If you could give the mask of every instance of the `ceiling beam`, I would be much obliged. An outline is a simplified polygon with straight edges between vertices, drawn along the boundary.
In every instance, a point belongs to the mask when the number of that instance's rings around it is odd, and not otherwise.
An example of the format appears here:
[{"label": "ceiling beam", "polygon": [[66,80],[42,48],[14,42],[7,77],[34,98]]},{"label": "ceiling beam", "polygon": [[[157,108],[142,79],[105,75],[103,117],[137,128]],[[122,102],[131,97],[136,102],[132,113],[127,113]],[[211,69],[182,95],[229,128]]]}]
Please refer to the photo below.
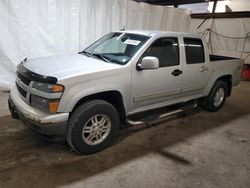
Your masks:
[{"label": "ceiling beam", "polygon": [[203,19],[218,18],[216,19],[223,18],[249,18],[250,16],[250,11],[240,11],[236,12],[232,12],[218,13],[199,13],[191,14],[191,18],[196,19]]},{"label": "ceiling beam", "polygon": [[213,4],[212,14],[213,12],[214,14],[217,6],[217,2],[219,1],[215,0]]}]

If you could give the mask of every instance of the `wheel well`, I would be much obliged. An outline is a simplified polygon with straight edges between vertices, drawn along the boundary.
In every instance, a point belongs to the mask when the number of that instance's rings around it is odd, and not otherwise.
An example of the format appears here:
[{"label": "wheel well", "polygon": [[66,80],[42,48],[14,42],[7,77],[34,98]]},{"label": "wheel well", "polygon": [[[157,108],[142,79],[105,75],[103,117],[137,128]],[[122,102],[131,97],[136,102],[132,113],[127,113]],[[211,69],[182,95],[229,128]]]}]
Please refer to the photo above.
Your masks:
[{"label": "wheel well", "polygon": [[232,85],[232,76],[230,75],[227,75],[220,77],[216,80],[220,80],[223,81],[227,84],[228,88],[228,91],[227,96],[229,97],[231,95]]},{"label": "wheel well", "polygon": [[126,119],[126,115],[124,106],[123,102],[123,98],[120,92],[118,91],[105,91],[107,92],[102,92],[90,95],[83,98],[79,100],[75,106],[74,107],[71,113],[79,106],[85,102],[92,100],[99,99],[103,100],[113,105],[117,110],[119,114],[121,122],[124,123],[125,123]]}]

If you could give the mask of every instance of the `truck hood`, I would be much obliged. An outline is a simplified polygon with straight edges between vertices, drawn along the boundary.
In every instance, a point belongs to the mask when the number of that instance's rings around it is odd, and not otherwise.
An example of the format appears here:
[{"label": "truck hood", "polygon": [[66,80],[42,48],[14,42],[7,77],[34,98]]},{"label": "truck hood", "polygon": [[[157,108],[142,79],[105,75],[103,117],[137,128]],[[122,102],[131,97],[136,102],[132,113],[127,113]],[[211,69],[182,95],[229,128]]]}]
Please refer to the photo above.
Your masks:
[{"label": "truck hood", "polygon": [[47,76],[51,76],[55,77],[59,80],[70,77],[75,76],[86,74],[103,71],[115,69],[120,67],[122,66],[118,64],[105,62],[101,60],[94,58],[88,57],[84,55],[78,54],[69,54],[71,55],[67,55],[53,56],[28,60],[23,63],[24,67],[25,67],[31,71],[41,75]]}]

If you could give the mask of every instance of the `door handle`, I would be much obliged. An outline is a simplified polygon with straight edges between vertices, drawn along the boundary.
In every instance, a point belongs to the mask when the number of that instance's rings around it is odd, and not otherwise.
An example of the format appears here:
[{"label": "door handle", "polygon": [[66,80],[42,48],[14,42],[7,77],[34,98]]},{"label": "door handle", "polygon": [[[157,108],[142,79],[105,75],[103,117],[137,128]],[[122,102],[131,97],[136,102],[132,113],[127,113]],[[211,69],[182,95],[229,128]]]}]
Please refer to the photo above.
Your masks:
[{"label": "door handle", "polygon": [[180,71],[182,70],[176,69],[171,73],[173,76],[178,76],[184,72]]},{"label": "door handle", "polygon": [[202,66],[200,69],[201,72],[207,72],[208,68],[206,66]]}]

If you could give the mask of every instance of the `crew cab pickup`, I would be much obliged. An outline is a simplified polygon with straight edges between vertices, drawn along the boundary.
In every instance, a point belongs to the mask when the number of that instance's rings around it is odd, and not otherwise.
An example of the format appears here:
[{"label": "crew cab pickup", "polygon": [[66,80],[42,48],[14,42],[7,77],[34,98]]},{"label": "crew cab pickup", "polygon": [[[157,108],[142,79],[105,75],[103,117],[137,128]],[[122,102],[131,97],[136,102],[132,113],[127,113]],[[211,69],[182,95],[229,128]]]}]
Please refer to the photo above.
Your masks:
[{"label": "crew cab pickup", "polygon": [[18,118],[26,125],[44,135],[50,136],[63,135],[74,150],[84,154],[97,152],[109,146],[112,142],[121,124],[127,121],[134,123],[129,117],[135,114],[176,104],[184,104],[193,100],[203,109],[213,112],[220,109],[230,95],[232,87],[239,83],[243,65],[243,60],[229,57],[209,55],[207,45],[200,36],[185,33],[152,31],[118,31],[109,33],[82,51],[77,54],[54,56],[35,59],[25,59],[18,65],[16,75],[16,84],[11,90],[9,98],[9,107],[13,118]]}]

